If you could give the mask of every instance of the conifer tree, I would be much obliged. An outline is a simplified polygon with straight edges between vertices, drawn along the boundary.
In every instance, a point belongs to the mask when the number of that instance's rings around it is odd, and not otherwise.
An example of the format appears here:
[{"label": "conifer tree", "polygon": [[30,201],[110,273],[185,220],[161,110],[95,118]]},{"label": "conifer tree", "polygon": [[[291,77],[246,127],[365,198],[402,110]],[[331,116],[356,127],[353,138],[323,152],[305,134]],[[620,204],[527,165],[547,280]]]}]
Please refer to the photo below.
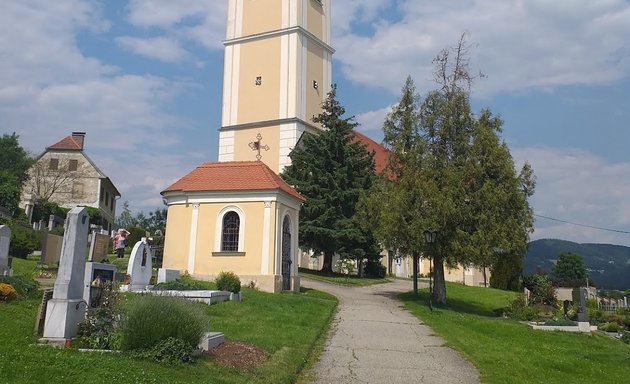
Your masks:
[{"label": "conifer tree", "polygon": [[292,164],[284,170],[282,177],[307,199],[301,210],[299,236],[301,248],[325,255],[322,271],[332,272],[332,259],[335,252],[344,258],[353,258],[361,262],[364,258],[377,257],[377,248],[373,236],[359,225],[356,215],[356,206],[362,191],[367,190],[371,187],[374,177],[374,160],[363,145],[354,139],[353,130],[357,125],[351,118],[344,118],[345,110],[336,98],[336,87],[334,86],[324,102],[322,112],[312,120],[323,127],[323,131],[318,134],[305,133],[300,142],[290,155]]}]

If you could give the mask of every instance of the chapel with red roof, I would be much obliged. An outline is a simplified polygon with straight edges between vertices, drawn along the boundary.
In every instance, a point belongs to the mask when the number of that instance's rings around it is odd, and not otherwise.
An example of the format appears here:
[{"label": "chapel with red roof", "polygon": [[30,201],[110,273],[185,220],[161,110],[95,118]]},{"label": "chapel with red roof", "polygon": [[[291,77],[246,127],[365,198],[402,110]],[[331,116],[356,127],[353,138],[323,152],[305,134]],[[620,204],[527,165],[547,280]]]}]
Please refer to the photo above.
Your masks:
[{"label": "chapel with red roof", "polygon": [[[300,207],[306,199],[278,176],[291,161],[289,155],[304,134],[318,134],[322,127],[312,122],[312,117],[320,113],[322,103],[331,89],[333,49],[330,45],[330,2],[265,1],[229,0],[224,70],[222,124],[219,130],[219,162],[201,164],[161,192],[168,207],[163,269],[179,273],[185,272],[197,278],[211,280],[221,271],[234,271],[245,285],[251,284],[268,292],[299,291],[298,260],[298,227]],[[360,133],[355,133],[355,139],[363,142],[374,155],[379,172],[386,164],[386,150]],[[177,274],[163,272],[163,276]]]}]

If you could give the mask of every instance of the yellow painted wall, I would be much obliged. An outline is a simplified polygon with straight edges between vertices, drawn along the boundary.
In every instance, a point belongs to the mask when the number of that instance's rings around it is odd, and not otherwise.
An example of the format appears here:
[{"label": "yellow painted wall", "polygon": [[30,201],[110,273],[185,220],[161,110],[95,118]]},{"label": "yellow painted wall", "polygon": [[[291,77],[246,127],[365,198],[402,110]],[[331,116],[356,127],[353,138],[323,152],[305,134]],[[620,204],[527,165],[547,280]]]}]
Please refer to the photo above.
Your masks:
[{"label": "yellow painted wall", "polygon": [[[309,122],[312,117],[320,114],[322,101],[326,96],[324,93],[323,75],[324,67],[324,55],[323,48],[316,44],[309,41],[307,48],[307,90],[306,94],[307,100],[307,113],[306,115]],[[314,80],[318,82],[319,86],[317,90],[313,88],[313,82]]]},{"label": "yellow painted wall", "polygon": [[322,4],[315,0],[309,0],[310,4],[308,8],[307,19],[307,30],[321,40],[323,40],[323,23],[324,15],[323,8]]},{"label": "yellow painted wall", "polygon": [[[281,42],[279,38],[273,38],[248,42],[241,45],[240,50],[239,87],[238,119],[236,124],[240,124],[277,119],[279,112]],[[262,84],[258,86],[255,83],[258,76],[262,76]]]},{"label": "yellow painted wall", "polygon": [[163,268],[170,269],[175,269],[183,271],[188,269],[188,260],[190,231],[192,212],[192,205],[172,205],[168,207],[167,217],[168,217],[166,228],[166,235],[164,247]]},{"label": "yellow painted wall", "polygon": [[279,172],[279,154],[280,132],[280,127],[276,125],[272,126],[236,130],[235,133],[234,161],[257,161],[256,156],[258,152],[251,149],[248,144],[256,140],[258,133],[262,136],[261,144],[270,146],[268,151],[261,150],[261,160],[275,172]]},{"label": "yellow painted wall", "polygon": [[282,25],[282,0],[244,0],[243,5],[243,37],[280,29]]}]

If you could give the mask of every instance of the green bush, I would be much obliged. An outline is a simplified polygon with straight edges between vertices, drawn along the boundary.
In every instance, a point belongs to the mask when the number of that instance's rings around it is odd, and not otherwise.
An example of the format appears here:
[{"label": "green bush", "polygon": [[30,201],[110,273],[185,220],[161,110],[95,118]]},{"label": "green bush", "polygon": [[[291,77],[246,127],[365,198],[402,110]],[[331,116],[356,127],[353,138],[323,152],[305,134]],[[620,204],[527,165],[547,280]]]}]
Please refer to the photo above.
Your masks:
[{"label": "green bush", "polygon": [[189,345],[180,339],[172,337],[166,339],[159,342],[153,347],[143,351],[139,354],[141,357],[150,359],[158,362],[172,365],[184,363],[189,363],[193,362],[193,355],[192,357],[193,349]]},{"label": "green bush", "polygon": [[35,250],[40,249],[40,241],[39,237],[35,231],[31,229],[23,227],[24,226],[14,223],[9,225],[11,229],[11,237],[9,253],[11,256],[19,258],[25,258]]},{"label": "green bush", "polygon": [[384,278],[386,274],[386,267],[378,260],[368,260],[365,267],[364,272],[365,276],[368,277],[380,278]]},{"label": "green bush", "polygon": [[622,330],[622,327],[618,324],[614,322],[610,322],[608,323],[603,323],[599,325],[598,324],[598,329],[607,332],[618,332]]},{"label": "green bush", "polygon": [[540,274],[531,274],[523,277],[523,284],[531,293],[530,299],[533,305],[534,304],[555,305],[557,300],[555,296],[555,291],[551,280],[548,276]]},{"label": "green bush", "polygon": [[122,297],[118,290],[113,287],[111,283],[107,282],[103,287],[100,306],[89,311],[84,321],[79,324],[79,329],[78,334],[81,345],[86,348],[93,349],[118,349],[119,334],[116,330],[121,313],[121,303]]},{"label": "green bush", "polygon": [[229,291],[235,293],[239,293],[241,289],[241,283],[239,277],[235,273],[231,272],[220,272],[215,280],[215,284],[218,289],[225,291]]},{"label": "green bush", "polygon": [[120,346],[122,350],[146,350],[154,347],[170,337],[180,339],[191,348],[196,348],[204,332],[208,329],[209,323],[207,314],[200,308],[203,304],[172,297],[164,297],[147,295],[133,298],[126,307],[126,313],[123,318],[120,328]]},{"label": "green bush", "polygon": [[163,283],[158,284],[153,287],[154,290],[176,290],[180,291],[199,290],[216,290],[216,285],[212,282],[195,280],[188,276],[183,276],[175,280]]},{"label": "green bush", "polygon": [[574,321],[563,319],[547,319],[544,323],[544,325],[549,326],[575,326],[578,324]]},{"label": "green bush", "polygon": [[514,300],[508,308],[506,308],[504,313],[509,317],[516,320],[525,321],[531,321],[540,318],[539,308],[532,306],[526,305],[525,295],[521,294]]},{"label": "green bush", "polygon": [[624,332],[624,333],[621,338],[622,341],[627,344],[630,344],[630,332]]},{"label": "green bush", "polygon": [[38,283],[31,278],[17,275],[15,276],[0,276],[0,283],[4,283],[13,286],[17,292],[20,297],[27,297],[34,298],[39,295],[38,287]]}]

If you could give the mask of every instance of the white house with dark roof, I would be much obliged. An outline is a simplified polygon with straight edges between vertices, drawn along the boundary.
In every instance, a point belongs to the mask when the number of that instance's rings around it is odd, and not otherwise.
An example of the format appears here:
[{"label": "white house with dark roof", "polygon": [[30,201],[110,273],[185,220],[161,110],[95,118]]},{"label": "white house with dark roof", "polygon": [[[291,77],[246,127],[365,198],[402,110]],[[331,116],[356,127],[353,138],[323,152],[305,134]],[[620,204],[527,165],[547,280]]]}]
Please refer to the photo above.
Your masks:
[{"label": "white house with dark roof", "polygon": [[79,206],[85,206],[100,209],[103,220],[103,229],[112,231],[116,208],[116,202],[120,194],[115,185],[84,152],[85,132],[73,132],[72,134],[49,146],[45,150],[36,160],[34,164],[29,170],[30,178],[23,187],[23,196],[20,205],[31,219],[33,204],[39,200],[54,202],[65,208],[73,208]]}]

